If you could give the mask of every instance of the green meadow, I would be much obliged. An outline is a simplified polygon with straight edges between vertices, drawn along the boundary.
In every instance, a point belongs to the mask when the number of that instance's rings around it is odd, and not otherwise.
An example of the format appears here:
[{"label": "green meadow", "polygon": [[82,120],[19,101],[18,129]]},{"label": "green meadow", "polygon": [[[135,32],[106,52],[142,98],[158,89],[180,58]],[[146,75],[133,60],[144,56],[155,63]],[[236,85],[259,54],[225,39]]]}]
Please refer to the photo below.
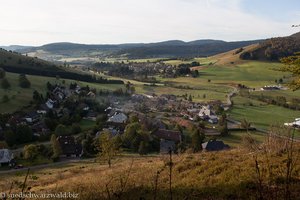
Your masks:
[{"label": "green meadow", "polygon": [[286,122],[292,122],[296,118],[300,118],[300,111],[296,111],[278,106],[274,105],[270,105],[254,100],[243,97],[237,96],[233,98],[234,106],[229,112],[229,116],[234,119],[239,120],[245,119],[252,123],[255,127],[261,129],[268,130],[269,126],[278,124],[281,125]]},{"label": "green meadow", "polygon": [[[106,90],[114,90],[119,88],[123,88],[125,86],[118,84],[104,84],[90,83],[78,81],[63,79],[57,79],[52,77],[46,77],[40,76],[26,75],[31,83],[31,88],[26,89],[19,87],[18,82],[19,75],[14,73],[6,73],[6,77],[8,80],[11,86],[9,89],[4,89],[0,88],[0,113],[10,112],[8,113],[14,112],[29,104],[32,99],[33,91],[36,90],[45,95],[47,91],[46,85],[48,81],[53,84],[56,83],[63,84],[63,80],[67,88],[71,82],[77,82],[79,85],[84,86],[89,85],[90,88],[96,88],[98,92],[99,89]],[[5,94],[9,97],[9,102],[3,103],[2,99]]]}]

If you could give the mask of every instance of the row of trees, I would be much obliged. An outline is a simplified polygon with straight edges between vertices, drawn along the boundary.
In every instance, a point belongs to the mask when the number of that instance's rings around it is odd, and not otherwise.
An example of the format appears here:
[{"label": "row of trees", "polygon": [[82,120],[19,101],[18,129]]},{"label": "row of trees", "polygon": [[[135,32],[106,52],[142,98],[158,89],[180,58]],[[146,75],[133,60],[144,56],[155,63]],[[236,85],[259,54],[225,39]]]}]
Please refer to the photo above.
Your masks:
[{"label": "row of trees", "polygon": [[300,99],[298,98],[293,98],[288,101],[286,97],[284,96],[272,96],[266,95],[262,93],[260,95],[256,94],[249,94],[251,93],[247,90],[240,90],[240,95],[245,97],[254,99],[265,103],[270,104],[276,105],[294,110],[299,110],[300,108]]},{"label": "row of trees", "polygon": [[20,124],[22,125],[18,125],[15,127],[11,127],[11,128],[4,131],[3,133],[3,137],[7,144],[12,147],[15,145],[31,142],[35,139],[34,138],[32,130],[28,125],[24,125]]}]

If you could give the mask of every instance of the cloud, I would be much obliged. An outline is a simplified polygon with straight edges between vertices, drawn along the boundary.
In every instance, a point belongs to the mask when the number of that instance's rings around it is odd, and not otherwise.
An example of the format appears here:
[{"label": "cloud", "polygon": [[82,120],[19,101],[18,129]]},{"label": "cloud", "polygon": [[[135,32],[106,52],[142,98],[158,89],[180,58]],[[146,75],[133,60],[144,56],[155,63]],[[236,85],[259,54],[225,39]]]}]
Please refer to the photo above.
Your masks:
[{"label": "cloud", "polygon": [[1,27],[0,36],[2,44],[31,44],[38,45],[51,42],[66,41],[85,43],[113,43],[136,42],[152,42],[173,39],[192,40],[204,38],[208,38],[230,40],[240,40],[264,38],[272,36],[283,35],[287,35],[296,30],[290,30],[290,24],[275,21],[256,15],[245,12],[240,6],[245,0],[112,0],[108,1],[104,0],[87,0],[83,1],[79,0],[45,0],[41,1],[35,0],[25,0],[21,1],[11,0],[1,5],[0,20]]}]

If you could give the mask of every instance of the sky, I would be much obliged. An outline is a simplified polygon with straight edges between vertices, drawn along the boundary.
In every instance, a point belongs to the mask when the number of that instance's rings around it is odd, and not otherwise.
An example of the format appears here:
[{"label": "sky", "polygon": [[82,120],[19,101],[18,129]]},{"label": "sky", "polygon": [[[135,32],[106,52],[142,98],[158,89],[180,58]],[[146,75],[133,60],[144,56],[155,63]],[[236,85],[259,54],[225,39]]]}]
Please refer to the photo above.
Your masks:
[{"label": "sky", "polygon": [[0,20],[0,45],[41,45],[56,42],[72,42],[90,44],[109,44],[149,42],[155,42],[169,40],[180,40],[189,41],[201,39],[219,39],[227,41],[250,40],[289,35],[300,31],[300,28],[292,28],[292,24],[300,24],[300,0],[294,0],[8,0],[0,0],[1,5]]}]

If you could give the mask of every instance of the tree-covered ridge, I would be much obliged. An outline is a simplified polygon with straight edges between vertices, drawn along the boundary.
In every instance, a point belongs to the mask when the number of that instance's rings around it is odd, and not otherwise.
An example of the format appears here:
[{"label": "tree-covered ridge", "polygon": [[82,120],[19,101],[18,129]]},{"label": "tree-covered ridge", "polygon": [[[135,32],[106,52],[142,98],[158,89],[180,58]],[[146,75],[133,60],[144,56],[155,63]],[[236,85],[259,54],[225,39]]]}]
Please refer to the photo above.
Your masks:
[{"label": "tree-covered ridge", "polygon": [[259,44],[259,46],[251,50],[243,52],[240,56],[241,59],[248,60],[264,60],[277,61],[281,58],[293,55],[296,52],[300,51],[300,38],[297,33],[293,35],[288,37],[282,37],[272,38],[264,41]]},{"label": "tree-covered ridge", "polygon": [[58,77],[62,78],[88,82],[104,83],[117,84],[123,84],[123,81],[117,80],[108,80],[101,77],[96,77],[89,75],[85,74],[81,74],[65,70],[63,66],[58,66],[52,63],[36,58],[22,55],[18,53],[4,50],[5,49],[0,49],[0,67],[7,72],[17,73],[22,74],[36,75],[52,77]]},{"label": "tree-covered ridge", "polygon": [[298,54],[291,56],[280,59],[282,60],[280,61],[286,65],[280,69],[283,71],[292,73],[293,77],[293,78],[290,84],[288,85],[294,90],[298,90],[300,87],[300,55],[298,52]]},{"label": "tree-covered ridge", "polygon": [[164,58],[187,57],[191,57],[208,56],[242,47],[249,45],[258,43],[260,40],[245,41],[229,42],[218,40],[199,40],[187,42],[182,41],[178,40],[172,40],[170,41],[166,41],[154,43],[135,43],[127,44],[105,45],[99,45],[93,44],[89,45],[85,44],[67,43],[67,42],[47,44],[39,47],[23,48],[25,49],[18,49],[18,52],[25,53],[35,52],[40,51],[44,51],[54,55],[61,55],[73,57],[91,55],[89,56],[106,57],[117,57],[140,58],[148,58],[157,57]]}]

